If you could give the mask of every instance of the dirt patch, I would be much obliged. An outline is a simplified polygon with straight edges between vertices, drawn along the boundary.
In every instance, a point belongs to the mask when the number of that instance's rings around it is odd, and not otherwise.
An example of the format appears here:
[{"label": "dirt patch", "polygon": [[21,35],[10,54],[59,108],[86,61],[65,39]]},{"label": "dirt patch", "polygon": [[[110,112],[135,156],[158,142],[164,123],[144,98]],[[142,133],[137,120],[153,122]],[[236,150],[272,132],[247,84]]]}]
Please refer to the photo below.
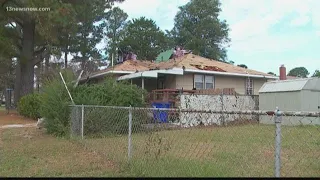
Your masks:
[{"label": "dirt patch", "polygon": [[19,128],[32,127],[36,127],[37,126],[36,123],[32,123],[34,124],[14,124],[4,125],[0,126],[0,128],[4,129],[5,128]]},{"label": "dirt patch", "polygon": [[19,124],[32,124],[37,122],[38,121],[34,120],[20,116],[17,112],[9,112],[9,114],[5,111],[0,110],[0,126],[6,125]]},{"label": "dirt patch", "polygon": [[263,151],[263,154],[265,158],[272,158],[274,155],[274,151],[270,150],[267,150]]}]

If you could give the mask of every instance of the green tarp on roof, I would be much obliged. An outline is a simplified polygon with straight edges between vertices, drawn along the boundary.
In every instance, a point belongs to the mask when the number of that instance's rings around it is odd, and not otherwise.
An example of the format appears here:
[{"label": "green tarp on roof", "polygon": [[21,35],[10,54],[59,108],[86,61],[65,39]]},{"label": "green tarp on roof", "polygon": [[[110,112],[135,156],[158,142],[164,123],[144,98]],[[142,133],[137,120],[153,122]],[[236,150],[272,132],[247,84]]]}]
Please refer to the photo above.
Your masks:
[{"label": "green tarp on roof", "polygon": [[156,59],[156,62],[168,61],[170,58],[174,51],[175,50],[168,50],[166,51],[165,51],[159,54]]}]

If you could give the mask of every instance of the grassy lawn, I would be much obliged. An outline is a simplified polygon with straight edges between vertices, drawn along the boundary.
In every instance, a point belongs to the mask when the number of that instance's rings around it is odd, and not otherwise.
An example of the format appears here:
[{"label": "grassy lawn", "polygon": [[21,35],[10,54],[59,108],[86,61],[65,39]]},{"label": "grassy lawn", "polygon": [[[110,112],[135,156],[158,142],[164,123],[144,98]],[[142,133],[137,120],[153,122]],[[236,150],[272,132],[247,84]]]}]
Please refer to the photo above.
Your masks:
[{"label": "grassy lawn", "polygon": [[[272,177],[274,172],[274,126],[254,125],[247,125],[243,126],[204,128],[163,131],[146,134],[133,134],[132,139],[132,159],[127,167],[128,153],[128,136],[117,136],[101,138],[80,140],[71,140],[55,138],[45,134],[39,130],[31,128],[7,129],[2,131],[0,144],[1,148],[1,161],[0,176],[103,176],[107,177],[114,176],[174,177],[201,176],[228,177]],[[305,126],[303,127],[282,127],[282,163],[281,176],[320,177],[320,132],[319,127]]]},{"label": "grassy lawn", "polygon": [[0,147],[1,147],[0,151],[1,159],[0,177],[14,176],[15,177],[21,176],[26,177],[53,177],[66,176],[71,177],[76,176],[119,176],[117,168],[115,164],[101,156],[95,152],[87,150],[78,143],[65,139],[55,138],[45,134],[40,130],[33,128],[14,128],[12,129],[0,129]]},{"label": "grassy lawn", "polygon": [[[246,125],[242,126],[212,128],[176,130],[156,132],[148,135],[142,134],[135,134],[132,138],[133,150],[132,165],[129,173],[135,176],[177,176],[181,177],[186,176],[245,177],[274,176],[274,136],[275,130],[274,126],[258,125]],[[310,126],[306,127],[282,127],[282,176],[311,176],[316,177],[320,176],[320,132],[319,128]],[[127,137],[108,137],[110,138],[92,139],[88,139],[83,143],[87,146],[105,154],[110,159],[117,162],[127,162]]]}]

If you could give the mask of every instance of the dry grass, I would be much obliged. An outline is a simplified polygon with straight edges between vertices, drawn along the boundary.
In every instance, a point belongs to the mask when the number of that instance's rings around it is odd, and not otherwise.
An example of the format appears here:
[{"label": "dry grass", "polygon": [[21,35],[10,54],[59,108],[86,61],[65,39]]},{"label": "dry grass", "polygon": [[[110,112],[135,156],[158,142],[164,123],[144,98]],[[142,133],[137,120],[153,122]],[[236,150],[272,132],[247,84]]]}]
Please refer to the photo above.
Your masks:
[{"label": "dry grass", "polygon": [[15,128],[13,129],[8,129],[2,130],[0,143],[1,149],[1,161],[0,176],[5,177],[10,176],[19,177],[17,176],[30,177],[46,177],[69,176],[108,176],[117,175],[117,168],[114,163],[106,159],[95,152],[84,149],[81,145],[66,139],[58,139],[45,134],[43,131],[33,128]]},{"label": "dry grass", "polygon": [[[1,161],[0,176],[120,176],[183,177],[198,176],[221,177],[272,177],[274,169],[274,126],[255,125],[249,124],[244,126],[220,127],[205,128],[201,129],[197,128],[191,129],[163,131],[146,134],[136,134],[132,135],[133,155],[130,167],[126,166],[128,142],[127,135],[92,139],[86,139],[82,141],[55,138],[45,134],[41,131],[33,128],[2,129],[0,142],[1,150]],[[306,126],[304,127],[282,127],[282,176],[289,177],[295,176],[300,177],[320,177],[320,134],[319,127]]]},{"label": "dry grass", "polygon": [[[274,136],[275,130],[274,126],[270,126],[253,124],[248,124],[243,126],[217,127],[199,129],[199,128],[180,130],[175,130],[156,132],[149,134],[136,134],[132,136],[133,150],[133,156],[130,174],[137,176],[203,176],[216,177],[220,176],[227,177],[231,176],[234,177],[274,177]],[[315,177],[320,176],[320,132],[318,127],[282,127],[283,140],[282,155],[282,176]],[[87,139],[84,144],[88,147],[92,148],[108,156],[115,162],[127,162],[127,136],[122,137],[112,137],[97,139]]]}]

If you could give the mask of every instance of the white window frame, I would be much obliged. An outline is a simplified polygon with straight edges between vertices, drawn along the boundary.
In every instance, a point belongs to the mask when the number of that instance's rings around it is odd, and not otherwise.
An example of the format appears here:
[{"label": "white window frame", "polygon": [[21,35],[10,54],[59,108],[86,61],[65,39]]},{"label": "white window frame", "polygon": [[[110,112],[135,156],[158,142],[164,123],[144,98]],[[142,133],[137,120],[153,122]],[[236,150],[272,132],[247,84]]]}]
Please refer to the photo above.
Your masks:
[{"label": "white window frame", "polygon": [[[204,75],[196,74],[194,76],[194,88],[199,89],[204,89]],[[199,85],[203,87],[197,87],[196,85],[197,83],[201,83],[203,85]],[[202,80],[197,80],[200,79]]]},{"label": "white window frame", "polygon": [[248,95],[254,95],[254,83],[253,79],[248,77],[247,79],[246,77],[245,86],[245,94]]},{"label": "white window frame", "polygon": [[[194,74],[194,88],[198,89],[197,90],[199,89],[215,89],[215,85],[214,80],[215,82],[215,77],[211,75],[210,75]],[[200,88],[196,86],[196,83],[201,83],[202,85],[202,87]],[[211,87],[209,88],[207,86],[207,84],[212,84],[212,88]],[[208,80],[210,78],[212,78],[212,82],[210,79],[208,83]],[[198,79],[201,79],[199,82]]]},{"label": "white window frame", "polygon": [[[207,75],[203,76],[205,77],[205,79],[204,83],[205,89],[214,89],[214,76]],[[207,85],[208,84],[212,84],[212,87],[208,88]],[[209,78],[212,78],[210,81]]]}]

